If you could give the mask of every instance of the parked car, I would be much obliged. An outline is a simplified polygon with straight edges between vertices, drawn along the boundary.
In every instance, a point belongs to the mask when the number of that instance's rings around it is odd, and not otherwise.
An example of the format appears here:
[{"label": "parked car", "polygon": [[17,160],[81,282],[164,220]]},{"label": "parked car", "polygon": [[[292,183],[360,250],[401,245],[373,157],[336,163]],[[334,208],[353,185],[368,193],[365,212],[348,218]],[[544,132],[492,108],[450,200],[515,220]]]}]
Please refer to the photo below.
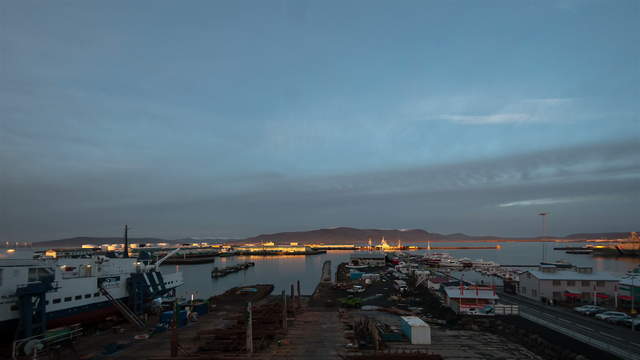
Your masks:
[{"label": "parked car", "polygon": [[613,324],[620,324],[620,326],[623,322],[623,321],[632,319],[632,317],[626,314],[623,316],[614,316],[608,317],[604,320],[606,321]]},{"label": "parked car", "polygon": [[631,318],[622,320],[622,325],[627,326],[636,330],[640,330],[640,315],[639,315],[634,318]]},{"label": "parked car", "polygon": [[602,307],[594,305],[585,305],[574,308],[575,311],[582,314],[592,316],[599,313],[607,311],[606,310],[606,309]]},{"label": "parked car", "polygon": [[630,318],[630,316],[625,313],[613,311],[604,311],[606,312],[602,312],[595,315],[596,318],[602,320],[606,320],[610,318],[613,318],[609,321],[611,322],[615,320],[615,318],[622,318],[622,319],[626,318]]}]

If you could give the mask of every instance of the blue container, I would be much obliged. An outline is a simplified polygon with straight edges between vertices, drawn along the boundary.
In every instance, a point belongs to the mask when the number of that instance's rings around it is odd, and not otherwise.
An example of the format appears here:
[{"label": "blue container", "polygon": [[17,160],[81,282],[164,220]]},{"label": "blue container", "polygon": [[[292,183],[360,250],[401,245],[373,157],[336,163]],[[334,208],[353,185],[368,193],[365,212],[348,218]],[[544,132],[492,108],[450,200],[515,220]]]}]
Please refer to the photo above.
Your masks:
[{"label": "blue container", "polygon": [[165,324],[170,324],[173,318],[173,311],[165,311],[167,312],[163,312],[160,317],[159,322]]},{"label": "blue container", "polygon": [[185,310],[180,310],[178,313],[178,327],[182,327],[187,325],[188,321],[187,315],[187,311]]},{"label": "blue container", "polygon": [[200,316],[204,315],[208,313],[208,304],[206,303],[202,303],[194,305],[192,311],[197,313]]},{"label": "blue container", "polygon": [[350,278],[350,280],[356,280],[361,279],[364,273],[362,272],[350,272],[349,276]]},{"label": "blue container", "polygon": [[[173,311],[166,311],[168,312],[163,312],[160,317],[160,321],[158,322],[165,324],[170,324],[173,320],[174,315]],[[187,325],[188,321],[187,316],[187,311],[185,310],[180,310],[178,313],[178,327],[182,327]]]}]

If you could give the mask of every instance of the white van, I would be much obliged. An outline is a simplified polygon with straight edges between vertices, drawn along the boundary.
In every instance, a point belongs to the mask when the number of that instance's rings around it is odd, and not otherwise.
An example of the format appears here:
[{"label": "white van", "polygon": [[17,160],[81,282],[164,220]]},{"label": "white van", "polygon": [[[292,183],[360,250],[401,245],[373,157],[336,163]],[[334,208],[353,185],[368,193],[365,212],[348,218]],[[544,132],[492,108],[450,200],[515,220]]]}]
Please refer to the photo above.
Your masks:
[{"label": "white van", "polygon": [[406,282],[402,280],[395,280],[394,282],[394,286],[396,289],[397,290],[402,293],[406,292],[408,289]]}]

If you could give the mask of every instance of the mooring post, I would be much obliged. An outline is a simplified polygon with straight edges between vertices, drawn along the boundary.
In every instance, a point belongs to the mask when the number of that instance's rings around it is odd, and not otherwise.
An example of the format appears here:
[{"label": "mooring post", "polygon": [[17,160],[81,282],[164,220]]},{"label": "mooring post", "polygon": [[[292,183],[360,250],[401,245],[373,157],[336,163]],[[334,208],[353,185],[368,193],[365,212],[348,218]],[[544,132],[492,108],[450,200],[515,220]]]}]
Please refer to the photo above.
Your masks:
[{"label": "mooring post", "polygon": [[177,357],[178,353],[178,337],[177,330],[179,318],[178,315],[178,310],[177,301],[178,300],[174,301],[173,316],[173,325],[171,337],[171,349],[170,351],[171,357]]},{"label": "mooring post", "polygon": [[282,325],[283,329],[287,329],[287,308],[286,295],[285,290],[282,290],[283,313],[282,314]]},{"label": "mooring post", "polygon": [[252,353],[253,353],[252,330],[252,303],[248,301],[247,308],[247,317],[246,338],[246,343],[247,353],[251,354]]},{"label": "mooring post", "polygon": [[300,288],[300,282],[301,281],[297,280],[297,307],[300,308],[301,306],[300,295],[301,297]]}]

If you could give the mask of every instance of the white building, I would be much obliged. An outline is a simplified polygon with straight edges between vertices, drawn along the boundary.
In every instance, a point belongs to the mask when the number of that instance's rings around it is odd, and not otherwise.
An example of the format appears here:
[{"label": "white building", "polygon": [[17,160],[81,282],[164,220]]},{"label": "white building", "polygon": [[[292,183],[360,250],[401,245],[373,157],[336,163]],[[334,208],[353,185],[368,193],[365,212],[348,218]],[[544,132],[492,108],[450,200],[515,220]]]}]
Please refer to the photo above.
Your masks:
[{"label": "white building", "polygon": [[499,298],[496,293],[494,288],[483,286],[466,286],[450,286],[444,288],[444,303],[457,313],[467,314],[469,313],[473,313],[484,308],[489,305],[495,305]]},{"label": "white building", "polygon": [[550,265],[544,265],[535,270],[531,270],[527,271],[520,276],[519,294],[526,297],[536,300],[545,301],[566,301],[575,302],[579,300],[585,303],[602,303],[612,301],[616,295],[619,278],[606,272],[602,272],[594,273],[591,267],[577,267],[570,269],[563,269]]}]

